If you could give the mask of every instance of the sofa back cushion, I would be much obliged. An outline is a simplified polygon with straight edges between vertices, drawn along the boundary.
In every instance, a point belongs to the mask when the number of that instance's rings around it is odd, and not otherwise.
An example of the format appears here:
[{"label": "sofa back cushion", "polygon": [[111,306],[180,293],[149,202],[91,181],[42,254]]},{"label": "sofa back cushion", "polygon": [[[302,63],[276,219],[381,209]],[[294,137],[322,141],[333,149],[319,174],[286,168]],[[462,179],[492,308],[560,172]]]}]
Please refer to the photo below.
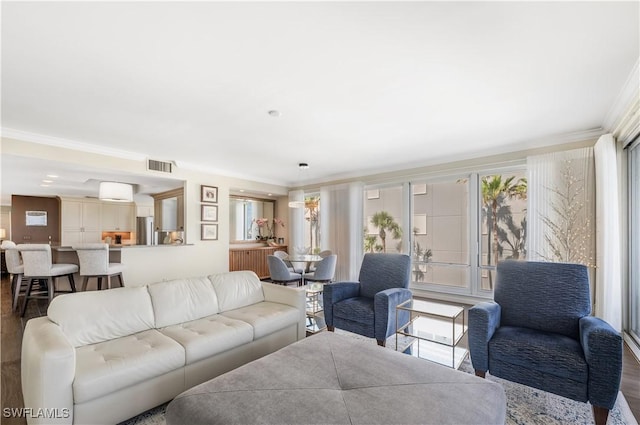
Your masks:
[{"label": "sofa back cushion", "polygon": [[52,300],[47,312],[48,318],[59,326],[72,345],[77,347],[102,342],[137,333],[154,327],[154,315],[150,297],[146,287],[123,287],[109,290],[82,292],[58,296]]},{"label": "sofa back cushion", "polygon": [[147,285],[151,298],[155,316],[155,327],[160,328],[194,320],[215,314],[219,312],[217,295],[210,280],[206,277],[196,277],[192,278],[179,279]]},{"label": "sofa back cushion", "polygon": [[214,287],[218,298],[219,312],[223,312],[243,307],[264,301],[264,295],[261,282],[256,274],[251,271],[237,271],[233,272],[224,273],[208,276]]}]

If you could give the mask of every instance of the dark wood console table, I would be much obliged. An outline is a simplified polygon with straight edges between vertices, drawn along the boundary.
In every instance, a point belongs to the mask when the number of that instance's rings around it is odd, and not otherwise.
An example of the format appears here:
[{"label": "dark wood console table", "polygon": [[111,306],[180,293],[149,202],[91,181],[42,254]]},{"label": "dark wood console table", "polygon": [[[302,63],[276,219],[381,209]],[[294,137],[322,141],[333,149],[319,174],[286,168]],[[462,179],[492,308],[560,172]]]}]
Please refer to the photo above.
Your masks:
[{"label": "dark wood console table", "polygon": [[272,255],[276,251],[283,251],[287,252],[287,246],[278,246],[274,247],[268,246],[259,246],[245,247],[240,246],[230,248],[229,253],[229,271],[249,270],[254,271],[260,279],[265,279],[270,277],[270,274],[267,262],[267,256]]}]

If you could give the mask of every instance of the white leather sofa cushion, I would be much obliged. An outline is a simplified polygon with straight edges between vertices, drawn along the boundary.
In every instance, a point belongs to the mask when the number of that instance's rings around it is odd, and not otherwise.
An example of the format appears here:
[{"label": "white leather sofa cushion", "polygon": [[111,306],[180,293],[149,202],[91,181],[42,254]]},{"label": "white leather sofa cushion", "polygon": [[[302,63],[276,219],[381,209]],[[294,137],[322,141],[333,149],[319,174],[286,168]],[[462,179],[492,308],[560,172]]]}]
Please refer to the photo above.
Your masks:
[{"label": "white leather sofa cushion", "polygon": [[224,273],[208,276],[215,289],[218,299],[219,312],[222,312],[235,309],[264,301],[264,296],[261,282],[256,274],[251,271],[236,271],[234,272]]},{"label": "white leather sofa cushion", "polygon": [[186,349],[186,364],[190,364],[202,359],[207,358],[252,341],[254,332],[252,326],[245,322],[226,317],[220,314],[164,328],[159,331],[178,342]]},{"label": "white leather sofa cushion", "polygon": [[47,311],[49,319],[59,325],[71,344],[76,347],[112,340],[128,335],[154,328],[154,314],[149,294],[146,287],[124,287],[103,291],[78,292],[59,296],[53,299]]},{"label": "white leather sofa cushion", "polygon": [[221,313],[224,316],[249,323],[254,329],[254,339],[257,339],[284,328],[292,324],[297,324],[300,317],[300,311],[290,306],[278,303],[269,302],[265,301],[260,303]]},{"label": "white leather sofa cushion", "polygon": [[112,340],[76,348],[76,375],[73,383],[74,403],[79,404],[114,392],[127,387],[161,375],[181,367],[185,365],[185,352],[183,346],[153,328],[136,334]]},{"label": "white leather sofa cushion", "polygon": [[155,314],[155,327],[160,328],[198,319],[218,313],[218,298],[211,282],[206,276],[184,279],[179,279],[147,285],[150,294]]}]

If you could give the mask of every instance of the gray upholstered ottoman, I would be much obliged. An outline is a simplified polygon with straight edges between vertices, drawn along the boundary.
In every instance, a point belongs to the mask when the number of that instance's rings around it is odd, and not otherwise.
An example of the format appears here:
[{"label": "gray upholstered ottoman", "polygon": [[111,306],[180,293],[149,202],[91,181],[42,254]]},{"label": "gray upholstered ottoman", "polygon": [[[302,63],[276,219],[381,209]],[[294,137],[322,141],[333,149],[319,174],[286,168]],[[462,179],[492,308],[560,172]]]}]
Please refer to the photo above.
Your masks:
[{"label": "gray upholstered ottoman", "polygon": [[226,424],[500,424],[504,424],[506,411],[505,395],[502,387],[495,383],[404,354],[380,347],[375,344],[328,332],[322,332],[222,375],[182,393],[169,404],[166,411],[167,425]]}]

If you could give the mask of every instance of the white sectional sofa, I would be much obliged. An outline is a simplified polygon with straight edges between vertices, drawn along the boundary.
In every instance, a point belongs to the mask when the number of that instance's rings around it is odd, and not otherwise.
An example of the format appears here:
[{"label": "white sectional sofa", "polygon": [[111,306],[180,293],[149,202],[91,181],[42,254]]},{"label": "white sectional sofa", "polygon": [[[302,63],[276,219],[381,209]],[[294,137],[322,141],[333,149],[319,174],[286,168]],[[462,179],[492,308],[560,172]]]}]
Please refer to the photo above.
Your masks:
[{"label": "white sectional sofa", "polygon": [[25,407],[32,409],[28,424],[115,424],[170,400],[185,390],[305,337],[305,294],[303,288],[291,288],[260,281],[254,273],[241,271],[151,284],[146,286],[69,294],[56,297],[49,306],[48,316],[30,320],[25,328],[22,346],[22,385]]}]

